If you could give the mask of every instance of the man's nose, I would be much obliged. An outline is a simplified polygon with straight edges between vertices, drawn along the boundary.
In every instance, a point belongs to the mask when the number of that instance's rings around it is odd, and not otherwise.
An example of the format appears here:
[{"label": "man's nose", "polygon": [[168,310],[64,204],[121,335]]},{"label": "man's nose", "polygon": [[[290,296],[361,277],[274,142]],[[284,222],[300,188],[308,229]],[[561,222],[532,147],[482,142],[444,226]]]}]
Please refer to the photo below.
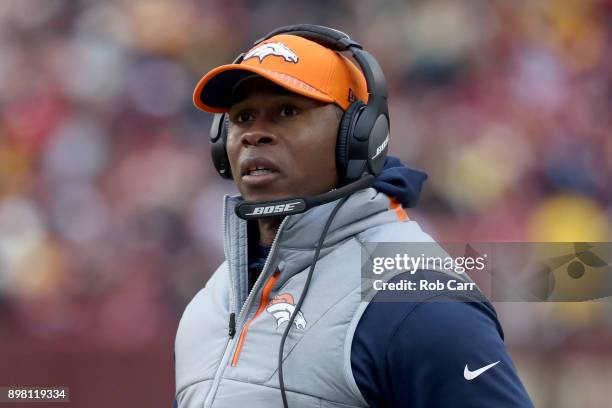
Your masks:
[{"label": "man's nose", "polygon": [[277,139],[273,132],[269,128],[263,121],[257,121],[247,130],[243,134],[241,138],[241,142],[244,147],[248,147],[261,145],[266,144],[274,144]]}]

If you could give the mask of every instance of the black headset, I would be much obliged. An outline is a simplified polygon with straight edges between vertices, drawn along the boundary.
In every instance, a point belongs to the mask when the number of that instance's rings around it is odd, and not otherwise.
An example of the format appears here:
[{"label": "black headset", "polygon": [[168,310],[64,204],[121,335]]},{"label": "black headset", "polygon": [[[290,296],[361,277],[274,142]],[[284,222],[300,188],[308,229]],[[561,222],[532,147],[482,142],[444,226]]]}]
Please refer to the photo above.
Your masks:
[{"label": "black headset", "polygon": [[[285,34],[299,36],[317,43],[325,47],[338,52],[349,51],[359,65],[365,77],[369,96],[367,104],[360,100],[356,100],[346,109],[341,120],[337,136],[336,151],[336,162],[339,184],[343,186],[361,179],[366,174],[377,175],[383,168],[387,154],[389,138],[389,119],[387,98],[388,94],[387,85],[381,67],[371,54],[363,50],[361,45],[342,32],[328,27],[306,24],[299,24],[276,29],[254,43],[255,46],[276,35]],[[232,173],[226,149],[228,121],[227,114],[215,114],[212,124],[210,134],[212,161],[217,171],[223,178],[232,179]],[[246,53],[241,53],[233,63],[240,63]]]}]

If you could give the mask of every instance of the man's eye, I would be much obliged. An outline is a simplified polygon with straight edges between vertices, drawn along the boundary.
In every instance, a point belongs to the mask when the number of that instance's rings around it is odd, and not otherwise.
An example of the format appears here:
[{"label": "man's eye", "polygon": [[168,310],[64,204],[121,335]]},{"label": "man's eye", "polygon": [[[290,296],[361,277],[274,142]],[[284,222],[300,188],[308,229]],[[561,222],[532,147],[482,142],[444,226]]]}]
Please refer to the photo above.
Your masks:
[{"label": "man's eye", "polygon": [[293,116],[297,114],[297,110],[295,107],[291,106],[285,106],[281,108],[281,112],[280,113],[282,117],[288,117]]},{"label": "man's eye", "polygon": [[246,122],[250,120],[252,116],[249,112],[241,112],[237,114],[235,120],[238,123],[242,123]]}]

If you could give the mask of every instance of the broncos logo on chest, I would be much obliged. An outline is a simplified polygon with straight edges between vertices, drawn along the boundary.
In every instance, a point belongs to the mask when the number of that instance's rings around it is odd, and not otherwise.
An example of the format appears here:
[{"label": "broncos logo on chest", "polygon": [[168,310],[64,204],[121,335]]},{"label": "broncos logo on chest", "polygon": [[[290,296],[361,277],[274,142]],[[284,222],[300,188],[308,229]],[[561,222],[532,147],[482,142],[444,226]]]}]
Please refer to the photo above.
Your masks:
[{"label": "broncos logo on chest", "polygon": [[275,42],[273,43],[264,43],[259,45],[251,50],[244,56],[243,61],[248,59],[258,57],[260,63],[267,57],[271,55],[282,57],[287,62],[297,63],[299,59],[297,55],[288,47],[284,44],[280,42]]},{"label": "broncos logo on chest", "polygon": [[[266,309],[270,313],[274,316],[277,322],[277,329],[284,323],[288,322],[295,310],[295,306],[293,296],[287,293],[276,295],[271,301],[270,301]],[[294,320],[295,327],[298,329],[305,329],[307,323],[301,311],[299,311]]]}]

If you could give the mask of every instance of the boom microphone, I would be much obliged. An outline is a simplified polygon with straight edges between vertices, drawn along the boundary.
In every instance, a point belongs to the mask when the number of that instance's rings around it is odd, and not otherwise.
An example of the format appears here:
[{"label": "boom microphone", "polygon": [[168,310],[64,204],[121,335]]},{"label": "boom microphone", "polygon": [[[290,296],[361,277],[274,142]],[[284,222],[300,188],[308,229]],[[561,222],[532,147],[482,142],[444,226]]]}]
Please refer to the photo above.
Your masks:
[{"label": "boom microphone", "polygon": [[341,187],[322,194],[310,197],[294,197],[294,198],[255,202],[249,201],[244,201],[240,203],[235,207],[235,211],[238,217],[246,220],[282,216],[300,213],[304,212],[316,206],[331,202],[362,189],[369,187],[374,183],[375,176],[368,174],[358,180]]}]

